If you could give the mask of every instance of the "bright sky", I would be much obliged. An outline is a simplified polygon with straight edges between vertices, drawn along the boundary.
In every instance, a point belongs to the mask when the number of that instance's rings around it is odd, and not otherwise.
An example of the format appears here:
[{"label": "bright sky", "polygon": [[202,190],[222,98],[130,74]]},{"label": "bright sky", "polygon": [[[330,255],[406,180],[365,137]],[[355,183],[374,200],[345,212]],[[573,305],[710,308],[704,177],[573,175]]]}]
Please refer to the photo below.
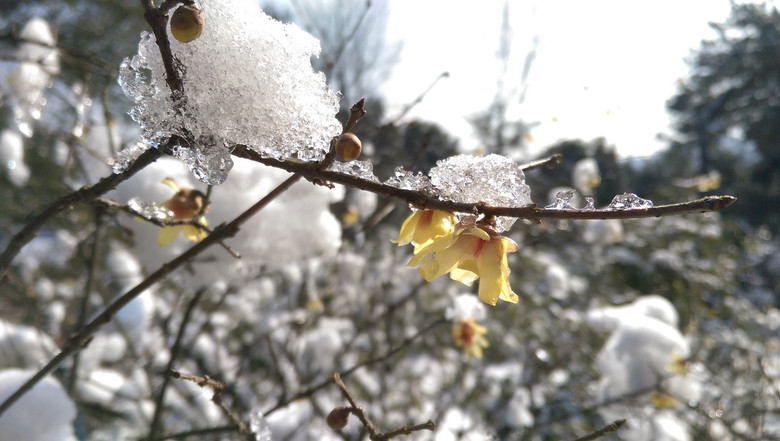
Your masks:
[{"label": "bright sky", "polygon": [[[535,35],[539,37],[539,46],[529,77],[525,101],[519,106],[516,98],[512,116],[541,124],[533,130],[532,152],[537,152],[561,139],[579,138],[587,140],[603,136],[624,156],[646,156],[666,146],[655,135],[670,132],[665,102],[675,91],[675,84],[689,72],[684,60],[703,38],[716,37],[706,23],[724,21],[730,10],[729,0],[660,0],[643,2],[619,0],[529,0],[510,2],[510,22],[513,35],[507,89],[519,87],[523,63]],[[438,122],[460,139],[463,149],[474,149],[478,146],[466,117],[487,108],[495,95],[500,68],[497,54],[504,1],[461,2],[449,0],[392,0],[387,40],[405,42],[400,62],[382,89],[396,112],[422,92],[441,72],[450,71],[450,77],[441,81],[407,117]]]}]

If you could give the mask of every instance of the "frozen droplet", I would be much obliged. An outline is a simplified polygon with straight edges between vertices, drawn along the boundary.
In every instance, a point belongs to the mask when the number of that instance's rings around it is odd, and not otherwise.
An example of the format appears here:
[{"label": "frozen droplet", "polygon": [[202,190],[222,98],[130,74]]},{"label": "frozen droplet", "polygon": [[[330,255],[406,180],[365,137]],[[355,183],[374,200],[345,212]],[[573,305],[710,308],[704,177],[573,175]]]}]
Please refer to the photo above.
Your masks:
[{"label": "frozen droplet", "polygon": [[571,201],[575,194],[576,193],[574,189],[568,189],[560,191],[556,194],[556,199],[554,203],[545,207],[545,208],[550,209],[573,209],[575,208],[571,205]]},{"label": "frozen droplet", "polygon": [[329,168],[329,170],[348,175],[360,178],[360,179],[379,182],[378,178],[373,174],[373,164],[369,161],[353,161],[345,163],[335,161]]},{"label": "frozen droplet", "polygon": [[593,197],[588,197],[585,197],[586,201],[586,206],[582,209],[585,210],[595,210],[595,201]]},{"label": "frozen droplet", "polygon": [[[482,157],[467,155],[454,156],[438,162],[436,166],[429,172],[430,180],[442,199],[465,203],[483,203],[494,206],[522,207],[531,204],[530,189],[525,183],[525,177],[522,169],[508,157],[493,154]],[[498,217],[496,224],[497,229],[501,231],[508,230],[516,219],[508,217]]]},{"label": "frozen droplet", "polygon": [[147,219],[154,219],[162,221],[173,218],[173,213],[167,209],[152,202],[146,201],[136,197],[129,200],[127,204],[128,208],[129,208],[141,216]]},{"label": "frozen droplet", "polygon": [[415,173],[406,170],[402,167],[397,167],[394,172],[394,176],[385,181],[385,184],[393,187],[401,189],[426,192],[430,193],[433,191],[433,187],[428,177],[419,172]]},{"label": "frozen droplet", "polygon": [[122,173],[144,152],[150,147],[141,141],[118,152],[117,157],[113,160],[112,169],[114,173]]},{"label": "frozen droplet", "polygon": [[623,193],[625,194],[615,196],[607,208],[607,209],[612,210],[642,209],[650,208],[653,207],[653,202],[649,200],[638,197],[636,194],[630,193]]},{"label": "frozen droplet", "polygon": [[271,431],[270,426],[267,421],[263,415],[261,411],[255,411],[250,416],[250,431],[254,434],[257,441],[271,441]]}]

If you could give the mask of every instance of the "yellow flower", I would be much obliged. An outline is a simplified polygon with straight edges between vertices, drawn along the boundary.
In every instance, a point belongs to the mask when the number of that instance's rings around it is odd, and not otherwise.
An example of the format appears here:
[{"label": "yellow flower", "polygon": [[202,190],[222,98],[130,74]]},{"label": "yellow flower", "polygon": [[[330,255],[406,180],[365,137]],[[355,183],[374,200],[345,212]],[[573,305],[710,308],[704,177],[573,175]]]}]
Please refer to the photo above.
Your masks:
[{"label": "yellow flower", "polygon": [[[187,220],[197,218],[197,223],[204,226],[208,226],[207,219],[200,213],[209,211],[207,206],[204,210],[203,206],[206,202],[205,197],[200,191],[190,188],[182,188],[177,184],[173,178],[166,177],[162,182],[172,188],[177,193],[171,198],[160,205],[173,213],[173,219],[178,220]],[[158,244],[161,246],[167,246],[180,234],[184,234],[188,240],[196,242],[201,240],[207,236],[207,231],[194,225],[175,225],[163,227],[158,236]]]},{"label": "yellow flower", "polygon": [[496,234],[491,235],[486,230],[472,226],[461,228],[447,236],[431,242],[417,250],[408,264],[410,266],[420,265],[419,271],[426,281],[431,281],[449,272],[450,277],[467,285],[471,285],[477,278],[481,278],[479,289],[479,296],[482,301],[494,306],[499,298],[516,304],[518,297],[512,290],[508,282],[509,271],[506,253],[517,251],[517,244],[512,240]]},{"label": "yellow flower", "polygon": [[415,245],[415,254],[423,247],[440,238],[450,235],[455,230],[455,217],[453,213],[439,210],[417,210],[408,217],[402,225],[398,239],[392,242],[400,244],[399,246],[408,244],[413,241]]},{"label": "yellow flower", "polygon": [[489,346],[488,342],[484,336],[487,332],[486,328],[478,325],[473,317],[470,317],[455,323],[452,330],[452,334],[456,345],[463,348],[468,355],[472,355],[477,358],[482,358],[483,354],[483,349]]}]

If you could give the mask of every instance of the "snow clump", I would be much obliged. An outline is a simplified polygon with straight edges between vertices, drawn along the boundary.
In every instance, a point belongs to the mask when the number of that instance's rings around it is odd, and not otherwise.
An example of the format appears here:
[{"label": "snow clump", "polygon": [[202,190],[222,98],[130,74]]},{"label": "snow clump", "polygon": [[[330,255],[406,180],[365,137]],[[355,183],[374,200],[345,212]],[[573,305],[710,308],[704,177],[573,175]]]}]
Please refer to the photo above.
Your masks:
[{"label": "snow clump", "polygon": [[[136,101],[130,115],[141,125],[146,146],[157,146],[175,134],[188,141],[173,151],[204,183],[217,184],[223,183],[232,166],[230,148],[240,143],[267,157],[312,161],[321,160],[328,151],[330,139],[341,131],[341,126],[335,116],[339,109],[338,98],[326,85],[324,74],[313,71],[309,57],[320,54],[320,43],[295,25],[278,22],[262,12],[253,0],[222,1],[204,0],[199,2],[205,18],[205,29],[199,38],[189,43],[181,43],[171,38],[171,48],[182,79],[183,93],[172,94],[165,80],[165,71],[154,35],[142,33],[138,54],[122,62],[119,81],[127,95]],[[123,170],[144,148],[132,148],[130,155],[117,158],[115,173]]]},{"label": "snow clump", "polygon": [[[525,177],[522,169],[509,158],[500,155],[493,154],[481,157],[470,155],[458,155],[440,161],[429,172],[430,181],[442,199],[465,203],[483,203],[495,206],[521,207],[531,204],[530,188],[525,182]],[[495,225],[502,231],[508,230],[516,219],[507,217],[499,217]]]},{"label": "snow clump", "polygon": [[[4,440],[68,441],[76,441],[73,429],[72,422],[76,416],[76,407],[57,380],[50,376],[39,382],[0,417],[0,437]],[[19,388],[26,381],[35,374],[36,370],[6,369],[0,371],[0,401],[3,401]]]}]

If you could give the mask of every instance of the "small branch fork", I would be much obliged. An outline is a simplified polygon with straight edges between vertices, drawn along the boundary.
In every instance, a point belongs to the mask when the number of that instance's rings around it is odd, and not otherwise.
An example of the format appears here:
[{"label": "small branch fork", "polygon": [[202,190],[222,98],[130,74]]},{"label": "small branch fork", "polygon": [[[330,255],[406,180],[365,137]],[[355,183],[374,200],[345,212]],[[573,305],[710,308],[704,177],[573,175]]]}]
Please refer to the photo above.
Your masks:
[{"label": "small branch fork", "polygon": [[378,432],[372,421],[368,417],[361,406],[357,402],[341,379],[339,373],[335,373],[330,376],[330,381],[334,383],[341,391],[345,398],[349,402],[351,407],[343,407],[335,408],[333,412],[348,412],[356,416],[361,422],[369,433],[369,438],[373,441],[382,441],[391,439],[397,436],[410,434],[418,431],[425,430],[435,431],[435,423],[431,420],[421,424],[409,426],[403,426],[389,432],[382,433]]},{"label": "small branch fork", "polygon": [[612,433],[618,430],[621,426],[625,424],[626,420],[624,419],[619,419],[610,424],[602,427],[591,433],[578,438],[572,441],[592,441],[604,436],[607,434]]},{"label": "small branch fork", "polygon": [[207,375],[200,376],[181,372],[171,369],[167,372],[173,378],[192,381],[202,388],[206,387],[210,388],[213,392],[212,400],[227,418],[238,427],[238,431],[245,436],[248,441],[256,441],[256,435],[250,429],[245,422],[231,411],[224,403],[222,399],[222,393],[225,389],[227,385],[223,382],[214,379]]}]

